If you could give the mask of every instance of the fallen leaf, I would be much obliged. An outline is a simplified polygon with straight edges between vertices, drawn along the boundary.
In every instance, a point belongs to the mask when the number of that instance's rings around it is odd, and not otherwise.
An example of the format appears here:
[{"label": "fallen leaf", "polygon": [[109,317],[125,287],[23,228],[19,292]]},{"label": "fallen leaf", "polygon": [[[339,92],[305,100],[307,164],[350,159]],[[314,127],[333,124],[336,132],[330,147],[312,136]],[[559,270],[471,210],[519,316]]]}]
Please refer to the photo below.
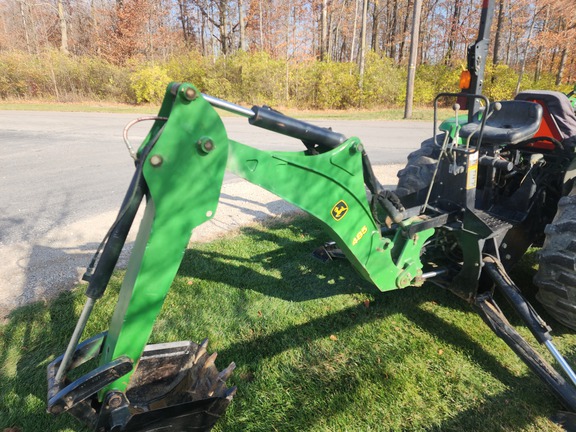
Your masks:
[{"label": "fallen leaf", "polygon": [[443,349],[439,349],[438,352],[439,355],[443,355],[443,351],[444,353]]},{"label": "fallen leaf", "polygon": [[330,338],[332,341],[336,341],[338,340],[337,336],[332,334],[331,336],[330,334]]},{"label": "fallen leaf", "polygon": [[364,300],[364,302],[363,303],[366,308],[369,308],[370,304],[370,300]]},{"label": "fallen leaf", "polygon": [[258,314],[259,315],[257,316],[262,317],[262,313],[259,309]]}]

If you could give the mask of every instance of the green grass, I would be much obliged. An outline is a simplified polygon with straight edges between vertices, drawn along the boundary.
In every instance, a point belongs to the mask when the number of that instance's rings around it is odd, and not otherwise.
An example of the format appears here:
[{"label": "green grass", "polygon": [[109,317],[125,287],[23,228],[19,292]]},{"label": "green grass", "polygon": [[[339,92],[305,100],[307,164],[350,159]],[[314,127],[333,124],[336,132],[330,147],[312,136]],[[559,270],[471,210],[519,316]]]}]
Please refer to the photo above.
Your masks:
[{"label": "green grass", "polygon": [[[284,113],[291,116],[310,119],[328,119],[351,120],[404,120],[404,108],[391,108],[379,110],[334,110],[312,111],[285,110]],[[433,108],[425,107],[413,108],[411,120],[433,121]],[[454,112],[450,109],[444,108],[440,108],[438,114],[438,118],[442,119],[454,116]]]},{"label": "green grass", "polygon": [[160,106],[150,105],[138,105],[124,104],[109,102],[83,102],[67,103],[36,101],[8,101],[4,100],[0,102],[0,110],[29,111],[45,111],[68,112],[95,112],[118,113],[125,113],[144,114],[157,113]]},{"label": "green grass", "polygon": [[[447,292],[432,286],[380,293],[359,278],[346,262],[321,263],[311,258],[310,251],[328,239],[317,224],[304,216],[242,229],[239,235],[189,248],[155,328],[152,342],[210,338],[209,351],[218,351],[217,365],[222,369],[233,360],[238,366],[229,383],[238,386],[238,393],[216,431],[553,431],[560,430],[546,419],[562,407],[501,340],[492,334],[470,307]],[[45,304],[40,303],[15,310],[0,331],[0,427],[18,427],[22,432],[83,430],[73,418],[66,416],[52,417],[45,413],[45,368],[55,355],[63,352],[84,300],[80,289]],[[116,274],[105,297],[99,301],[86,331],[89,336],[106,329],[122,274]],[[575,361],[576,336],[562,333],[555,340],[571,361]],[[533,271],[533,261],[528,256],[519,273],[528,280]]]},{"label": "green grass", "polygon": [[[0,101],[0,110],[20,110],[43,111],[76,112],[96,112],[119,113],[149,114],[158,112],[160,106],[150,105],[133,105],[103,102],[99,103],[94,102],[76,103],[52,103],[39,101],[33,102],[11,101]],[[404,108],[395,108],[376,110],[322,110],[314,111],[308,110],[284,109],[280,107],[280,111],[287,115],[299,118],[312,119],[366,120],[402,120],[404,116]],[[433,108],[422,107],[424,108],[414,108],[411,120],[420,120],[431,121],[433,117]],[[441,120],[454,115],[451,109],[441,109],[438,116]],[[218,109],[219,115],[228,116],[233,115]]]}]

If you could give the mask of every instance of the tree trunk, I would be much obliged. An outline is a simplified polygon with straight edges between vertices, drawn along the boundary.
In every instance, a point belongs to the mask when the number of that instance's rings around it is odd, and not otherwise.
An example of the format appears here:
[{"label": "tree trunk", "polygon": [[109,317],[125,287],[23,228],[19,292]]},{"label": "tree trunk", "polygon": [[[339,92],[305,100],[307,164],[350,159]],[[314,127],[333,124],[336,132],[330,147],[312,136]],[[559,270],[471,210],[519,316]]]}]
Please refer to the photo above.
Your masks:
[{"label": "tree trunk", "polygon": [[178,4],[180,13],[180,19],[183,37],[184,41],[187,47],[189,44],[188,30],[187,27],[188,13],[186,4],[184,0],[178,0]]},{"label": "tree trunk", "polygon": [[240,39],[239,44],[239,49],[242,51],[246,51],[247,47],[246,43],[245,24],[245,20],[243,0],[238,0],[239,18]]},{"label": "tree trunk", "polygon": [[[509,66],[510,64],[510,52],[512,44],[512,38],[513,34],[512,30],[508,30],[508,35],[505,62],[505,64]],[[511,29],[514,25],[514,23],[511,15],[510,13],[508,20],[509,28]]]},{"label": "tree trunk", "polygon": [[354,19],[352,37],[351,47],[350,54],[350,62],[354,62],[354,54],[356,42],[357,24],[358,11],[359,1],[361,0],[355,0],[355,8]]},{"label": "tree trunk", "polygon": [[91,22],[92,28],[91,41],[91,45],[95,44],[96,48],[96,52],[99,56],[101,53],[100,41],[98,21],[97,19],[96,12],[94,9],[94,0],[91,0],[90,5]]},{"label": "tree trunk", "polygon": [[32,54],[29,32],[27,21],[26,13],[25,4],[24,0],[20,0],[19,2],[20,8],[20,14],[22,22],[22,26],[24,31],[25,38],[27,51],[30,54]]},{"label": "tree trunk", "polygon": [[218,5],[219,19],[219,26],[220,42],[222,53],[225,57],[229,52],[228,46],[227,9],[227,0],[220,0]]},{"label": "tree trunk", "polygon": [[414,7],[414,15],[413,19],[411,40],[410,47],[410,52],[408,73],[407,86],[404,118],[407,119],[411,118],[412,114],[412,109],[416,68],[420,28],[420,19],[422,3],[422,0],[415,0]]},{"label": "tree trunk", "polygon": [[58,0],[57,7],[60,26],[61,36],[61,45],[60,49],[63,53],[68,54],[69,50],[68,49],[68,36],[66,19],[63,5],[62,0]]},{"label": "tree trunk", "polygon": [[452,56],[455,48],[456,43],[455,40],[458,33],[458,28],[460,20],[461,6],[461,0],[456,0],[455,2],[453,14],[450,27],[449,33],[448,44],[448,48],[445,60],[445,65],[451,65]]},{"label": "tree trunk", "polygon": [[360,55],[359,78],[359,87],[361,91],[363,89],[363,85],[365,65],[366,43],[367,12],[368,6],[368,0],[363,0],[363,9],[361,25]]},{"label": "tree trunk", "polygon": [[260,46],[260,50],[263,51],[264,49],[263,25],[263,16],[262,0],[259,0],[259,26]]},{"label": "tree trunk", "polygon": [[[405,43],[406,39],[406,35],[408,31],[409,24],[409,20],[408,13],[405,18],[403,30],[402,40],[400,44],[399,53],[399,58],[397,62],[402,63],[404,55]],[[407,7],[407,11],[411,10],[410,9],[410,4],[411,0],[408,0]]]},{"label": "tree trunk", "polygon": [[[540,80],[543,64],[543,55],[542,57],[543,50],[542,46],[539,46],[537,51],[536,58],[536,64],[534,76],[534,81],[536,82]],[[550,8],[547,6],[545,6],[546,12],[541,31],[546,31],[548,26],[548,22],[550,15]]]},{"label": "tree trunk", "polygon": [[372,25],[371,46],[371,50],[378,53],[378,48],[379,46],[378,41],[379,19],[379,13],[378,8],[379,4],[378,0],[374,0],[373,4],[372,21]]},{"label": "tree trunk", "polygon": [[397,32],[398,0],[394,0],[393,5],[393,10],[391,27],[390,50],[390,56],[393,61],[396,61],[397,50],[396,43]]},{"label": "tree trunk", "polygon": [[503,21],[503,4],[504,0],[500,0],[498,6],[498,12],[496,29],[495,34],[494,50],[493,55],[493,64],[495,65],[499,63],[499,55],[501,36]]},{"label": "tree trunk", "polygon": [[206,42],[205,36],[206,30],[206,18],[202,15],[197,18],[200,20],[201,24],[201,49],[204,56],[208,56],[208,48]]},{"label": "tree trunk", "polygon": [[337,61],[342,61],[342,51],[338,52],[338,47],[341,35],[341,24],[343,19],[345,3],[343,1],[338,14],[337,22],[333,32],[333,36],[331,39],[331,48],[330,52],[331,58]]},{"label": "tree trunk", "polygon": [[517,83],[515,90],[515,94],[519,94],[521,83],[525,69],[526,59],[527,61],[528,50],[529,46],[536,20],[537,11],[535,9],[533,16],[529,31],[528,37],[525,44],[523,56],[520,67],[520,70]]},{"label": "tree trunk", "polygon": [[563,76],[567,58],[567,47],[563,47],[560,62],[557,75],[556,76],[556,81],[555,83],[558,87],[562,82]]},{"label": "tree trunk", "polygon": [[327,35],[328,30],[327,27],[328,26],[327,19],[327,0],[322,0],[321,7],[321,26],[320,49],[320,60],[323,61],[326,59]]}]

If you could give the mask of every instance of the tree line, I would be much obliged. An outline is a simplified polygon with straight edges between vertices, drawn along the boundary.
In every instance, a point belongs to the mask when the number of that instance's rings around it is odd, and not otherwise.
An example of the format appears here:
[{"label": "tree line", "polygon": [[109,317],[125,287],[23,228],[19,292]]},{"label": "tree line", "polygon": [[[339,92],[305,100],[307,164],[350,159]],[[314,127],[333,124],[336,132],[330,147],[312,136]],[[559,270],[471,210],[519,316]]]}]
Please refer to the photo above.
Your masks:
[{"label": "tree line", "polygon": [[[190,78],[174,65],[195,59],[190,68],[200,71],[200,84],[208,88],[212,86],[218,95],[243,99],[254,93],[235,88],[238,84],[251,89],[258,84],[248,82],[246,69],[252,69],[250,78],[268,82],[267,95],[283,103],[300,105],[299,91],[306,88],[311,99],[304,105],[322,107],[372,106],[380,91],[357,85],[367,79],[371,86],[377,85],[369,74],[381,77],[376,64],[389,73],[387,81],[398,80],[393,87],[402,89],[409,48],[414,0],[0,0],[0,97],[23,97],[16,88],[23,85],[30,92],[26,69],[46,68],[35,93],[59,98],[74,94],[105,94],[133,101],[155,99],[156,91],[142,82],[145,78],[161,80]],[[492,88],[498,93],[504,85],[510,93],[523,86],[557,88],[576,80],[576,55],[567,47],[576,37],[576,16],[573,12],[573,0],[496,0],[490,51]],[[417,96],[444,85],[438,78],[449,80],[448,89],[454,90],[460,67],[465,64],[466,47],[476,38],[481,0],[423,0],[418,61]],[[106,74],[109,87],[128,86],[125,90],[66,83],[66,75],[90,74],[88,64]],[[334,102],[322,101],[320,87],[337,83],[349,95]],[[380,99],[382,105],[400,103],[402,91],[397,95]],[[17,56],[30,67],[19,69]],[[104,79],[102,75],[86,79],[96,81]]]}]

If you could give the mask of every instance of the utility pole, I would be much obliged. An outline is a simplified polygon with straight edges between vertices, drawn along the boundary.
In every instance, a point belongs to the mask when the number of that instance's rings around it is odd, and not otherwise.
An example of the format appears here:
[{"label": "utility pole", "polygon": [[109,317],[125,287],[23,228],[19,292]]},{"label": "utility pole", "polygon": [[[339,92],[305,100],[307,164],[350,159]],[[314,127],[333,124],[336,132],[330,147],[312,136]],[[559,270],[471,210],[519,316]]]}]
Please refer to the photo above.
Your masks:
[{"label": "utility pole", "polygon": [[414,91],[414,84],[418,51],[419,37],[420,19],[422,3],[422,0],[415,0],[414,5],[414,13],[412,26],[411,39],[409,62],[407,84],[404,119],[409,119],[412,115],[412,110]]}]

